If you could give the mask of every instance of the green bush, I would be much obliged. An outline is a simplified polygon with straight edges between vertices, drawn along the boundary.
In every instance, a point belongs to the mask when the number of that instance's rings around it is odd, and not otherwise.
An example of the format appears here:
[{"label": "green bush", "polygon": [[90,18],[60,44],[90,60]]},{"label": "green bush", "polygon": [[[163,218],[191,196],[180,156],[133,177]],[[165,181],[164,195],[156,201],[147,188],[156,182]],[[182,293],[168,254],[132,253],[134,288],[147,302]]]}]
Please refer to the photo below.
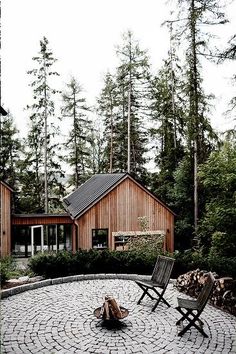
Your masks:
[{"label": "green bush", "polygon": [[203,258],[201,254],[202,253],[194,252],[190,249],[182,252],[175,251],[177,252],[174,253],[175,263],[173,271],[173,277],[176,278],[180,275],[192,270],[197,269],[195,268],[206,269],[207,267],[206,262]]},{"label": "green bush", "polygon": [[236,257],[222,257],[210,255],[208,258],[208,267],[209,271],[213,271],[217,273],[218,275],[222,277],[229,276],[235,279],[236,279]]},{"label": "green bush", "polygon": [[36,274],[41,275],[47,278],[62,276],[67,276],[65,275],[71,274],[71,258],[72,256],[70,252],[62,251],[63,252],[55,253],[39,253],[35,256],[30,259],[28,263],[29,268]]},{"label": "green bush", "polygon": [[236,234],[232,234],[228,235],[227,233],[223,232],[214,232],[212,236],[211,246],[209,254],[210,257],[213,258],[217,256],[222,257],[233,257],[236,253]]},{"label": "green bush", "polygon": [[1,264],[0,262],[1,267],[0,270],[0,274],[1,286],[5,284],[7,280],[11,278],[11,276],[16,270],[16,265],[13,258],[9,256],[8,256],[1,258]]},{"label": "green bush", "polygon": [[204,255],[201,251],[197,252],[193,252],[192,250],[188,250],[184,252],[175,252],[174,256],[175,258],[175,264],[173,273],[172,277],[176,278],[180,275],[192,270],[199,268],[199,269],[209,271],[216,272],[220,276],[228,276],[236,278],[236,257],[226,257],[220,256],[216,254],[211,253],[208,255]]},{"label": "green bush", "polygon": [[73,254],[70,252],[65,251],[57,253],[48,253],[38,254],[29,260],[29,268],[36,274],[44,276],[46,278],[52,278],[77,274],[108,273],[128,273],[147,274],[151,274],[156,260],[157,255],[153,256],[146,253],[131,251],[124,251],[126,252],[103,250],[105,251],[91,250],[87,251],[85,250],[81,250]]}]

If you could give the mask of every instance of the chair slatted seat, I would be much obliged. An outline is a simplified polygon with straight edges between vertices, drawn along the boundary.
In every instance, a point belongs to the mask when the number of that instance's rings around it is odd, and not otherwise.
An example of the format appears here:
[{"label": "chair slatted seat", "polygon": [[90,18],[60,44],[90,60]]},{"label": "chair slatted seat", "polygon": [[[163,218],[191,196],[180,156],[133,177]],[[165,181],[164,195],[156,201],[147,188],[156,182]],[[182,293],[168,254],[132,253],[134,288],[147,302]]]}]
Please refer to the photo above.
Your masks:
[{"label": "chair slatted seat", "polygon": [[[193,326],[200,331],[205,338],[209,336],[204,332],[203,327],[203,323],[199,317],[206,305],[209,299],[212,292],[215,280],[213,274],[209,272],[205,283],[200,293],[196,299],[191,299],[177,298],[178,304],[179,305],[175,308],[181,313],[182,317],[176,322],[176,325],[181,325],[182,329],[178,334],[178,336],[182,336],[188,329]],[[187,320],[189,323],[183,328],[183,320]],[[196,323],[198,321],[199,325]]]},{"label": "chair slatted seat", "polygon": [[[175,260],[172,258],[164,256],[158,256],[150,281],[135,281],[138,286],[143,290],[143,293],[139,299],[137,303],[138,305],[142,301],[145,295],[149,296],[152,300],[156,300],[156,302],[152,308],[152,311],[154,311],[158,305],[161,300],[170,308],[170,305],[163,296],[169,282],[174,263]],[[149,293],[151,289],[153,293]],[[157,288],[161,289],[158,292]],[[153,297],[157,295],[157,298]],[[154,296],[153,295],[154,292]]]}]

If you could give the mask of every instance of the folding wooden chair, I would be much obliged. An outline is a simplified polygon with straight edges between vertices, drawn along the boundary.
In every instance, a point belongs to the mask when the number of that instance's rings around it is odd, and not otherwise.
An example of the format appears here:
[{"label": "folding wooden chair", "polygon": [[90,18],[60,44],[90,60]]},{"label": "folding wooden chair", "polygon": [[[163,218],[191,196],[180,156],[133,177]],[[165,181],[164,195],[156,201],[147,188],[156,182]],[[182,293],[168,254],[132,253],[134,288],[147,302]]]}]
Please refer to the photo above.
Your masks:
[{"label": "folding wooden chair", "polygon": [[[173,258],[162,256],[158,256],[152,275],[151,280],[149,281],[135,281],[143,291],[143,293],[137,303],[138,305],[141,302],[145,295],[149,296],[152,300],[157,300],[155,304],[152,308],[152,311],[154,311],[161,300],[170,308],[170,304],[165,300],[163,296],[169,282],[174,263],[175,260]],[[149,291],[152,290],[158,297],[156,298],[152,296]],[[156,288],[160,288],[159,292]]]},{"label": "folding wooden chair", "polygon": [[[204,332],[203,327],[203,322],[198,318],[204,309],[211,294],[215,280],[211,272],[209,272],[205,283],[200,293],[196,299],[189,299],[177,298],[178,302],[178,306],[176,308],[183,316],[176,322],[176,326],[181,324],[182,330],[178,334],[178,336],[182,336],[191,326],[194,326],[198,331],[202,333],[205,338],[209,336]],[[183,328],[183,321],[188,319],[189,323]],[[195,322],[198,321],[199,325]]]}]

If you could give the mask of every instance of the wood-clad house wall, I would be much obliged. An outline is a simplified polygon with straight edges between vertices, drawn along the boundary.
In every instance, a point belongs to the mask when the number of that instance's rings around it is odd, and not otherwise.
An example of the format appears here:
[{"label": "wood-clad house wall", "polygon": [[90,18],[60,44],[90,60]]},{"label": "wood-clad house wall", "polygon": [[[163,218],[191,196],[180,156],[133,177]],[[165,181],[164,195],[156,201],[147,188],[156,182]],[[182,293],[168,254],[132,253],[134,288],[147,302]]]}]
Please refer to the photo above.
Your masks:
[{"label": "wood-clad house wall", "polygon": [[4,183],[0,182],[0,199],[1,197],[0,204],[0,228],[1,250],[1,257],[3,257],[10,254],[11,248],[11,194],[12,190]]},{"label": "wood-clad house wall", "polygon": [[73,224],[73,223],[72,219],[68,216],[63,216],[65,215],[60,216],[54,215],[47,216],[39,215],[23,215],[13,215],[12,218],[12,225],[39,225],[44,225],[63,224]]},{"label": "wood-clad house wall", "polygon": [[79,248],[84,249],[90,249],[92,246],[92,229],[108,228],[109,232],[109,249],[113,248],[112,232],[125,231],[141,231],[140,226],[138,221],[138,217],[146,216],[149,221],[149,230],[164,230],[166,234],[166,245],[168,251],[173,252],[174,248],[174,217],[173,213],[138,184],[129,178],[127,178],[123,181],[92,207],[75,221],[78,226],[78,240]]}]

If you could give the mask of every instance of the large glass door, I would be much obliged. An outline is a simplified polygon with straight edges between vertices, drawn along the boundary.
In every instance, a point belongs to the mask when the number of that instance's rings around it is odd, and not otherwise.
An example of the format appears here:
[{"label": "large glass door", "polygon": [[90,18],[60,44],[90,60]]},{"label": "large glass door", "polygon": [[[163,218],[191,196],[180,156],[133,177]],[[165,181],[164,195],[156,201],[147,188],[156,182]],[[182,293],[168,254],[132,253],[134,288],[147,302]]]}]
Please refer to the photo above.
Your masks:
[{"label": "large glass door", "polygon": [[15,257],[30,257],[40,252],[56,252],[64,250],[71,251],[72,249],[72,229],[71,224],[53,224],[51,225],[14,226],[12,230],[12,243],[11,247],[12,253]]},{"label": "large glass door", "polygon": [[31,226],[31,256],[34,256],[35,253],[40,252],[44,252],[44,238],[43,225],[38,225],[36,226]]}]

